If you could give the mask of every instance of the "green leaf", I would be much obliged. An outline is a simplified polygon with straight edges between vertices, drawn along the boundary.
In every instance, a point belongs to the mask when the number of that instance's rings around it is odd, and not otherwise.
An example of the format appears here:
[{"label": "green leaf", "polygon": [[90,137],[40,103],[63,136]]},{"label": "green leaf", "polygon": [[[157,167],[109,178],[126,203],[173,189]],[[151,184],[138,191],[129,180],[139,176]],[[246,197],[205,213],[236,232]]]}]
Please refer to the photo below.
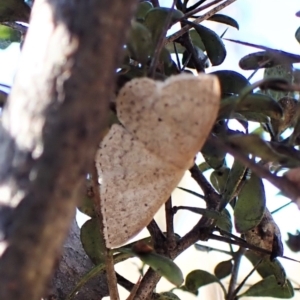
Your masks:
[{"label": "green leaf", "polygon": [[160,293],[158,298],[156,299],[159,300],[180,300],[180,298],[175,294],[171,292],[162,292],[164,293]]},{"label": "green leaf", "polygon": [[226,98],[221,101],[221,106],[220,106],[218,119],[226,119],[230,117],[232,118],[235,117],[232,112],[246,116],[250,113],[256,113],[265,115],[274,119],[279,119],[282,117],[283,113],[281,106],[275,100],[268,96],[260,94],[248,94],[241,102],[239,96],[231,96]]},{"label": "green leaf", "polygon": [[213,21],[225,24],[233,27],[239,30],[239,25],[237,21],[230,17],[226,15],[220,14],[215,14],[212,16],[207,20],[212,21]]},{"label": "green leaf", "polygon": [[217,148],[212,144],[208,141],[204,144],[204,145],[201,151],[202,154],[204,158],[208,165],[212,167],[214,169],[218,169],[220,168],[224,165],[225,161],[226,152],[222,149],[221,148]]},{"label": "green leaf", "polygon": [[142,21],[145,17],[145,16],[149,10],[153,8],[153,6],[151,2],[149,1],[146,1],[138,3],[137,8],[135,15],[136,20],[137,19],[142,19]]},{"label": "green leaf", "polygon": [[168,28],[177,21],[183,17],[183,13],[181,11],[169,8],[163,7],[155,7],[151,9],[150,9],[145,16],[145,18],[144,25],[148,28],[152,35],[153,45],[156,46],[159,39],[161,35],[161,33],[165,26],[166,22],[168,19],[169,14],[171,14],[170,21],[170,25]]},{"label": "green leaf", "polygon": [[[100,264],[95,266],[89,271],[80,278],[79,282],[77,282],[75,287],[71,292],[66,298],[66,300],[72,300],[76,295],[81,288],[89,281],[94,278],[98,275],[105,270],[106,267],[104,263],[100,263]],[[115,264],[124,261],[133,256],[132,254],[126,253],[121,253],[114,255],[113,259]]]},{"label": "green leaf", "polygon": [[153,51],[152,37],[150,31],[142,24],[138,22],[134,21],[131,23],[131,27],[128,40],[127,47],[131,58],[143,64],[147,64],[146,63]]},{"label": "green leaf", "polygon": [[264,258],[261,260],[261,256],[259,256],[251,250],[247,250],[244,255],[251,262],[253,266],[257,265],[260,260],[261,262],[257,267],[256,270],[262,278],[265,278],[269,276],[274,275],[278,284],[283,285],[285,284],[286,280],[286,276],[285,271],[283,267],[277,258],[276,258],[271,261],[269,257],[268,256]]},{"label": "green leaf", "polygon": [[0,22],[20,21],[28,23],[31,9],[30,8],[23,0],[4,0],[0,1]]},{"label": "green leaf", "polygon": [[183,282],[183,275],[180,269],[179,268],[173,261],[166,257],[153,252],[147,253],[140,253],[134,252],[136,256],[140,258],[145,264],[149,265],[152,269],[172,283],[177,286],[180,286]]},{"label": "green leaf", "polygon": [[266,203],[264,186],[261,178],[252,173],[250,179],[246,181],[238,197],[234,210],[235,227],[238,232],[243,233],[253,228],[259,224],[264,214]]},{"label": "green leaf", "polygon": [[228,179],[226,182],[226,186],[222,191],[223,200],[225,205],[222,207],[225,207],[227,203],[229,203],[233,198],[237,196],[239,192],[245,181],[245,175],[247,168],[237,160],[235,159],[231,169],[228,175]]},{"label": "green leaf", "polygon": [[255,70],[261,68],[268,68],[283,64],[291,64],[300,62],[300,56],[298,56],[281,51],[276,50],[278,51],[261,51],[253,53],[250,54],[245,56],[240,60],[239,65],[242,69],[247,70]]},{"label": "green leaf", "polygon": [[231,216],[227,209],[223,209],[221,213],[221,217],[218,218],[216,224],[216,226],[224,231],[229,232],[229,233],[232,232],[232,223]]},{"label": "green leaf", "polygon": [[206,162],[202,162],[204,163],[201,163],[198,167],[202,173],[206,171],[211,169],[210,165]]},{"label": "green leaf", "polygon": [[198,289],[203,286],[216,282],[220,284],[220,282],[218,278],[210,273],[206,271],[202,270],[194,270],[187,275],[185,282],[185,286],[187,290],[196,295],[198,295]]},{"label": "green leaf", "polygon": [[296,167],[300,165],[300,160],[297,159],[297,157],[290,157],[289,155],[285,155],[278,152],[272,147],[272,144],[263,140],[259,136],[252,134],[247,135],[237,135],[228,137],[227,141],[233,146],[237,149],[246,154],[251,154],[256,157],[260,157],[264,162],[269,162],[276,163],[282,166],[289,167]]},{"label": "green leaf", "polygon": [[203,51],[207,51],[206,50],[205,46],[200,36],[196,30],[195,29],[191,29],[189,32],[191,40],[194,46],[198,47],[199,48]]},{"label": "green leaf", "polygon": [[[197,32],[193,29],[192,28],[189,32],[191,40],[194,46],[197,47],[203,51],[205,51],[205,47],[201,38]],[[183,54],[186,49],[185,47],[178,43],[175,43],[177,52]],[[168,43],[166,46],[166,47],[171,53],[175,53],[175,51],[173,43]]]},{"label": "green leaf", "polygon": [[219,193],[223,193],[223,192],[225,189],[228,178],[228,177],[230,170],[230,169],[226,167],[222,167],[222,168],[213,171],[210,176],[210,180],[213,186]]},{"label": "green leaf", "polygon": [[299,27],[296,32],[295,35],[295,37],[299,44],[300,42],[300,27]]},{"label": "green leaf", "polygon": [[4,25],[0,25],[0,49],[4,49],[8,47],[11,43],[16,42],[20,42],[21,40],[21,33],[9,27]]},{"label": "green leaf", "polygon": [[[208,67],[208,64],[206,63],[207,59],[207,56],[205,54],[199,47],[195,46],[194,45],[194,49],[196,53],[197,57],[198,60],[204,62],[205,67]],[[187,51],[184,51],[183,53],[182,60],[182,64],[188,66],[186,67],[194,69],[196,68],[194,64],[191,59],[190,59],[188,63],[186,65],[186,62],[189,57],[189,55]]]},{"label": "green leaf", "polygon": [[[283,65],[277,65],[273,67],[270,68],[266,68],[264,72],[264,78],[272,78],[276,77],[277,78],[281,78],[285,79],[288,83],[293,83],[294,78],[293,75],[293,65],[291,64],[287,64]],[[277,101],[286,96],[292,96],[293,93],[289,92],[284,92],[267,89],[263,93],[270,96]]]},{"label": "green leaf", "polygon": [[215,276],[220,279],[222,279],[226,277],[231,274],[232,270],[232,259],[229,260],[220,262],[215,268],[214,271]]},{"label": "green leaf", "polygon": [[202,40],[206,50],[208,58],[209,58],[213,66],[215,66],[219,65],[225,60],[226,54],[226,50],[224,44],[222,40],[215,32],[204,26],[197,24],[192,25],[195,29],[200,36]]},{"label": "green leaf", "polygon": [[94,264],[99,264],[105,261],[105,243],[103,238],[100,232],[100,228],[98,220],[96,218],[92,218],[82,225],[80,233],[80,238],[84,249],[86,253]]},{"label": "green leaf", "polygon": [[291,298],[294,296],[294,290],[289,280],[282,286],[278,285],[278,284],[274,276],[270,276],[262,280],[251,286],[246,292],[241,295],[238,296],[238,298],[245,297],[245,296],[252,297],[267,297],[282,298],[286,299]]},{"label": "green leaf", "polygon": [[77,208],[83,213],[92,218],[96,217],[97,215],[94,209],[94,205],[92,199],[87,196],[85,196],[82,200],[82,201],[78,206]]},{"label": "green leaf", "polygon": [[221,88],[221,93],[222,95],[231,94],[239,94],[242,89],[246,86],[250,85],[249,82],[244,76],[237,72],[229,70],[219,70],[221,71],[216,71],[209,74],[211,74],[217,76],[220,82]]}]

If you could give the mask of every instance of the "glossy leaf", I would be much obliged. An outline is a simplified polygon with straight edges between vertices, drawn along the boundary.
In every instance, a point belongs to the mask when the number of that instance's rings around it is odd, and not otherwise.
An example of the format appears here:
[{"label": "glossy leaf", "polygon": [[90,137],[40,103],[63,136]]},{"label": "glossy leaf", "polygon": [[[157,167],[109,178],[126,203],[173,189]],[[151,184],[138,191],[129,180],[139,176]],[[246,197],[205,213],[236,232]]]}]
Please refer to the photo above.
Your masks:
[{"label": "glossy leaf", "polygon": [[289,280],[282,286],[278,285],[278,284],[274,276],[269,276],[253,285],[244,293],[243,294],[238,296],[238,298],[245,297],[243,296],[252,297],[270,297],[286,299],[291,298],[294,296],[294,291],[292,286]]},{"label": "glossy leaf", "polygon": [[105,243],[100,231],[99,221],[95,218],[92,218],[83,224],[80,231],[80,237],[82,244],[83,247],[86,253],[94,264],[99,264],[105,261]]},{"label": "glossy leaf", "polygon": [[206,51],[206,49],[204,44],[200,36],[196,30],[195,29],[191,29],[189,32],[190,37],[193,44],[195,46],[201,49],[202,51]]},{"label": "glossy leaf", "polygon": [[211,169],[211,168],[207,162],[204,162],[199,165],[198,166],[198,167],[202,173],[206,171]]},{"label": "glossy leaf", "polygon": [[135,15],[136,19],[144,19],[145,17],[145,16],[149,10],[153,8],[153,6],[151,2],[149,1],[146,1],[138,3]]},{"label": "glossy leaf", "polygon": [[299,27],[296,32],[295,35],[295,37],[299,44],[300,42],[300,27]]},{"label": "glossy leaf", "polygon": [[[207,61],[207,57],[206,54],[202,53],[205,51],[205,47],[201,38],[197,32],[193,29],[189,31],[189,32],[192,43],[196,50],[198,54],[199,59]],[[185,54],[182,60],[183,65],[184,64],[188,55],[187,54],[186,48],[181,45],[182,44],[176,43],[175,42],[177,53]],[[175,53],[175,49],[173,43],[168,43],[166,46],[166,47],[171,53]],[[188,66],[189,68],[191,66],[189,64]],[[190,68],[194,68],[194,66],[193,66]]]},{"label": "glossy leaf", "polygon": [[21,35],[18,31],[13,29],[9,27],[4,25],[0,25],[0,49],[4,49],[8,47],[12,42],[20,42],[21,40]]},{"label": "glossy leaf", "polygon": [[225,24],[233,27],[239,30],[239,25],[237,21],[230,17],[226,15],[220,14],[215,14],[207,20],[212,21],[213,21]]},{"label": "glossy leaf", "polygon": [[[196,46],[194,46],[194,50],[197,56],[197,59],[202,62],[204,63],[202,64],[206,66],[204,67],[208,67],[207,58],[206,54],[199,48]],[[194,69],[196,68],[192,60],[188,58],[190,57],[187,51],[185,51],[183,52],[182,61],[182,65],[186,65],[186,67]],[[186,64],[187,59],[189,59],[189,62]]]},{"label": "glossy leaf", "polygon": [[286,280],[286,276],[285,271],[283,267],[277,258],[276,258],[271,261],[269,257],[268,256],[262,259],[262,262],[261,260],[261,256],[259,256],[251,250],[247,250],[245,253],[245,257],[251,262],[253,266],[256,266],[259,261],[261,261],[261,263],[257,266],[256,270],[262,278],[265,278],[269,276],[274,275],[278,284],[283,285],[285,284]]},{"label": "glossy leaf", "polygon": [[203,286],[216,282],[220,283],[219,279],[215,276],[208,272],[203,270],[194,270],[187,275],[185,282],[185,286],[187,290],[196,295],[198,294],[198,289]]},{"label": "glossy leaf", "polygon": [[210,176],[210,180],[213,186],[219,193],[223,193],[225,189],[228,178],[228,177],[230,170],[230,169],[226,167],[222,167],[222,168],[213,171]]},{"label": "glossy leaf", "polygon": [[152,53],[153,49],[152,38],[150,31],[142,24],[135,21],[131,23],[131,27],[128,40],[127,47],[131,58],[143,64],[145,64]]},{"label": "glossy leaf", "polygon": [[183,282],[184,281],[182,272],[179,268],[173,261],[166,257],[153,252],[149,252],[151,253],[136,253],[134,254],[142,260],[145,264],[149,265],[152,269],[172,283],[177,286],[180,286]]},{"label": "glossy leaf", "polygon": [[204,45],[208,56],[213,66],[215,66],[219,65],[225,60],[226,54],[226,50],[224,44],[222,40],[215,32],[208,28],[204,26],[197,24],[193,25],[193,26],[202,39]]},{"label": "glossy leaf", "polygon": [[237,196],[245,182],[246,178],[245,177],[247,168],[237,160],[235,159],[231,169],[228,175],[228,179],[227,179],[225,188],[223,189],[222,194],[224,202],[224,206],[233,199],[233,198]]},{"label": "glossy leaf", "polygon": [[181,18],[183,17],[183,13],[181,11],[169,8],[163,7],[155,7],[151,9],[150,9],[145,16],[145,18],[144,25],[148,28],[152,35],[153,45],[157,45],[157,43],[161,35],[161,33],[165,26],[166,22],[168,19],[169,14],[171,14],[170,21],[170,26]]},{"label": "glossy leaf", "polygon": [[283,64],[291,64],[300,62],[300,55],[299,57],[295,55],[289,55],[284,52],[280,51],[273,52],[267,51],[259,51],[245,56],[240,60],[239,65],[242,69],[247,70],[255,70],[261,68],[268,68]]},{"label": "glossy leaf", "polygon": [[222,95],[231,94],[239,94],[242,89],[246,86],[250,85],[248,80],[242,75],[239,73],[235,71],[227,70],[221,70],[210,73],[217,76],[220,82],[221,88],[221,93]]},{"label": "glossy leaf", "polygon": [[234,217],[236,230],[241,233],[243,233],[253,228],[259,224],[264,214],[266,203],[265,192],[263,183],[261,178],[256,175],[252,173],[250,178],[245,183],[240,193],[239,192],[238,200],[235,206],[234,211]]},{"label": "glossy leaf", "polygon": [[232,232],[232,223],[231,216],[227,209],[223,209],[221,213],[221,217],[218,218],[216,224],[216,226],[224,231],[229,232],[229,233]]},{"label": "glossy leaf", "polygon": [[214,169],[218,169],[222,167],[224,165],[225,161],[226,152],[222,149],[220,148],[216,148],[214,145],[207,141],[203,147],[201,151],[202,154],[206,162]]},{"label": "glossy leaf", "polygon": [[260,94],[248,94],[241,102],[239,96],[231,96],[226,98],[221,101],[221,105],[219,111],[219,119],[234,117],[230,115],[234,112],[242,115],[248,113],[258,113],[270,117],[274,119],[279,119],[282,117],[283,113],[281,106],[274,100],[268,96]]},{"label": "glossy leaf", "polygon": [[232,271],[232,260],[230,259],[231,260],[223,261],[218,264],[217,265],[214,270],[214,273],[217,278],[222,279],[230,275]]}]

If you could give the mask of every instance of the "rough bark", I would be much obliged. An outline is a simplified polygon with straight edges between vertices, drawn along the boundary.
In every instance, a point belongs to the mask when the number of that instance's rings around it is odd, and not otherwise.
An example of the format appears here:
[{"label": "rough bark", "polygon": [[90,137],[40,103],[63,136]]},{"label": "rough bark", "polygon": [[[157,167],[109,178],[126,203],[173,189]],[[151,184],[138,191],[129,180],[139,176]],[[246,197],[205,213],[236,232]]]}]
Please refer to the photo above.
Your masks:
[{"label": "rough bark", "polygon": [[[80,234],[79,228],[75,220],[73,221],[68,237],[63,247],[63,254],[53,278],[52,283],[47,294],[46,300],[57,299],[61,300],[66,299],[67,295],[72,292],[81,277],[91,270],[94,265],[87,256],[81,244],[79,236]],[[108,295],[109,295],[106,278],[106,274],[102,272],[102,274],[92,279],[80,289],[79,293],[75,296],[74,300],[99,300]]]},{"label": "rough bark", "polygon": [[43,296],[59,257],[62,245],[74,215],[75,207],[81,195],[80,191],[87,172],[93,163],[95,152],[107,123],[108,104],[114,89],[115,73],[121,54],[125,36],[135,5],[136,0],[123,1],[119,0],[35,0],[30,26],[24,46],[20,66],[10,98],[3,114],[3,121],[0,131],[0,235],[2,240],[0,244],[0,300],[38,300]]}]

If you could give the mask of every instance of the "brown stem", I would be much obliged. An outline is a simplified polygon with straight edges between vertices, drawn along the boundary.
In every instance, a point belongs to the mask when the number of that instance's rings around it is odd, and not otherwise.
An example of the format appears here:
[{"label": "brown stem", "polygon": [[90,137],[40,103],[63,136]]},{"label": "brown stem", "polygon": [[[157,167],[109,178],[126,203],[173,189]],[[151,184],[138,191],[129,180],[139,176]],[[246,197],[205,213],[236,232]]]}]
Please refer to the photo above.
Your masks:
[{"label": "brown stem", "polygon": [[[186,19],[197,13],[210,7],[224,0],[215,0],[205,5],[198,7],[200,4],[195,3],[195,5],[188,8],[188,12],[184,15],[185,20]],[[200,0],[199,3],[201,2]]]},{"label": "brown stem", "polygon": [[10,208],[11,214],[3,216],[7,221],[0,227],[1,235],[6,240],[1,240],[0,277],[0,299],[39,300],[44,296],[46,288],[59,258],[63,243],[75,213],[75,208],[81,197],[86,174],[93,164],[96,150],[107,126],[108,104],[114,93],[115,72],[120,62],[125,41],[125,32],[129,26],[137,1],[133,0],[126,1],[126,6],[122,1],[112,0],[69,1],[55,0],[35,0],[30,25],[24,45],[18,70],[8,104],[4,109],[0,131],[0,188],[1,192],[0,207],[0,223],[2,223],[2,212]]},{"label": "brown stem", "polygon": [[167,229],[166,235],[168,252],[176,247],[176,243],[174,231],[174,222],[172,204],[172,199],[171,196],[165,204],[165,208],[166,224],[166,231]]},{"label": "brown stem", "polygon": [[[205,14],[194,20],[194,24],[198,24],[209,18],[215,14],[219,11],[223,9],[231,4],[237,0],[227,0],[214,8]],[[192,28],[190,25],[187,25],[182,28],[182,29],[168,37],[165,43],[167,43],[166,44],[174,41],[177,39]]]},{"label": "brown stem", "polygon": [[166,238],[162,232],[154,219],[148,224],[147,228],[152,238],[153,245],[155,250],[158,252],[163,252],[164,246],[166,239]]},{"label": "brown stem", "polygon": [[240,266],[241,260],[245,251],[245,249],[244,248],[240,248],[236,253],[233,260],[234,261],[232,269],[230,283],[229,282],[228,292],[226,298],[226,300],[234,300],[235,292],[235,288],[237,283],[239,270],[240,270]]},{"label": "brown stem", "polygon": [[146,273],[141,281],[138,289],[135,296],[135,300],[147,300],[152,294],[157,284],[161,277],[161,276],[150,268]]},{"label": "brown stem", "polygon": [[294,184],[284,177],[279,177],[269,172],[267,169],[251,160],[237,149],[236,147],[219,139],[212,136],[208,139],[213,143],[214,143],[216,147],[221,147],[227,152],[234,156],[238,160],[253,171],[257,175],[268,180],[269,181],[278,188],[282,190],[283,193],[297,204],[300,205],[300,189]]}]

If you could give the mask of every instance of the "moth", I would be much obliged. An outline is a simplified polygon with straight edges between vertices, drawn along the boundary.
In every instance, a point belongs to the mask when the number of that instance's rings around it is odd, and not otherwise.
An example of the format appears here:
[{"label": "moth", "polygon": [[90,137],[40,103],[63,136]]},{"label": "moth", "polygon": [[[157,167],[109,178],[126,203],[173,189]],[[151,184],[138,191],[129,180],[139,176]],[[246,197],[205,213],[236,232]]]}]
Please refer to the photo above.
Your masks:
[{"label": "moth", "polygon": [[101,211],[103,219],[104,237],[108,248],[116,247],[122,245],[148,225],[157,211],[167,200],[183,176],[185,171],[193,165],[195,155],[199,152],[211,130],[218,113],[220,98],[220,87],[217,77],[200,73],[197,77],[188,73],[169,77],[166,81],[156,81],[149,78],[138,78],[126,83],[117,96],[116,103],[117,116],[121,124],[114,124],[101,143],[95,160],[100,182]]}]

